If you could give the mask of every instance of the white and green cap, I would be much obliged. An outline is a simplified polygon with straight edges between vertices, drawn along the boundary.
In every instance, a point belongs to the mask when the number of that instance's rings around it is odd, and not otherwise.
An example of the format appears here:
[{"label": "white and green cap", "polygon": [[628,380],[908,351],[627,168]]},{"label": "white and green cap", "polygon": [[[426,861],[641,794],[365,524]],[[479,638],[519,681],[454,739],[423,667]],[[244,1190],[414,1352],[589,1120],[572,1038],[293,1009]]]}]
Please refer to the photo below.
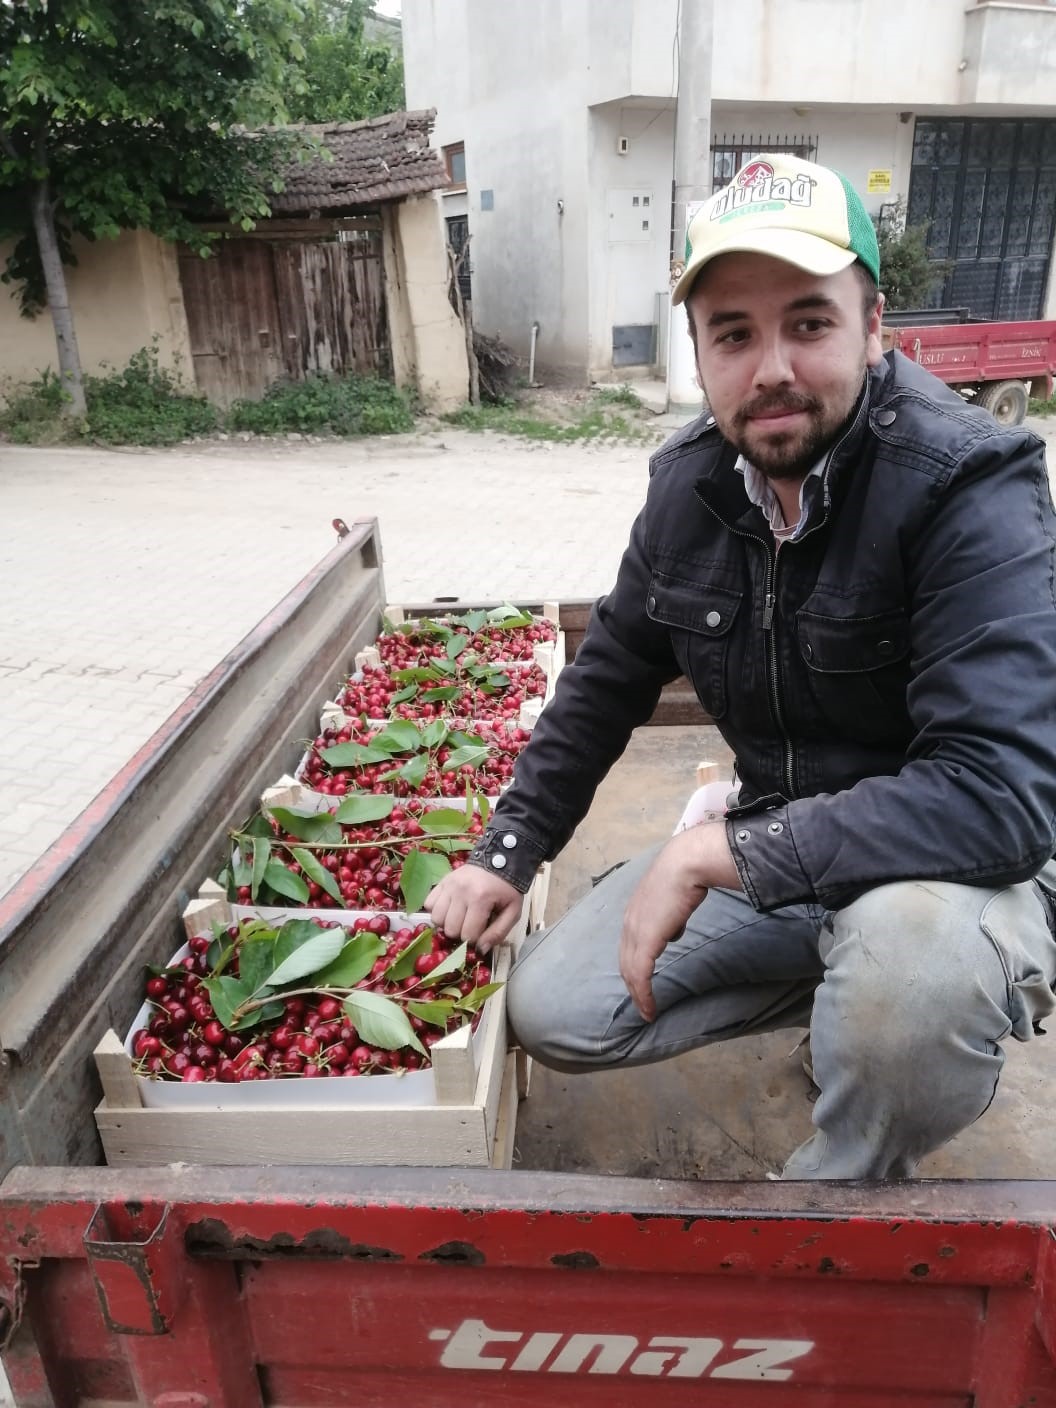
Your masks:
[{"label": "white and green cap", "polygon": [[687,232],[685,268],[672,293],[673,304],[683,303],[703,266],[720,255],[733,252],[757,252],[789,262],[811,273],[823,276],[838,273],[858,260],[879,281],[879,252],[875,230],[859,196],[844,176],[830,169],[786,154],[761,154],[750,159],[734,176],[732,183],[706,201],[691,221]]}]

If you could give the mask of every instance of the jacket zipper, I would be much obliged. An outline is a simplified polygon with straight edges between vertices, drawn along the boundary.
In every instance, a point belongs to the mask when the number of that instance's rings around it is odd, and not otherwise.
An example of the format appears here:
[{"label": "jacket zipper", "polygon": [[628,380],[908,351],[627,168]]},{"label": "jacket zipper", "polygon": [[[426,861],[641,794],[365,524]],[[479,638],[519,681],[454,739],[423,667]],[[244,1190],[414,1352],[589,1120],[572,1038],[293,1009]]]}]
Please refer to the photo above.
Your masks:
[{"label": "jacket zipper", "polygon": [[776,634],[773,625],[776,603],[777,568],[779,559],[779,548],[771,552],[766,542],[761,542],[767,557],[763,619],[763,627],[766,643],[768,687],[772,713],[782,741],[782,775],[788,800],[793,800],[796,794],[794,754],[794,747],[785,723],[778,678],[778,652]]}]

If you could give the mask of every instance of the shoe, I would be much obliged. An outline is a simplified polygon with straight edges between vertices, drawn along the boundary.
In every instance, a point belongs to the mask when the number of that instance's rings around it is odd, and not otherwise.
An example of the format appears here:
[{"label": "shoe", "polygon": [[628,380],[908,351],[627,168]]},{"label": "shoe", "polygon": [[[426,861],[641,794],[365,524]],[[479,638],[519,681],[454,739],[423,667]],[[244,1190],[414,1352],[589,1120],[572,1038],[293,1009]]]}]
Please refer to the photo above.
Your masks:
[{"label": "shoe", "polygon": [[802,1068],[812,1085],[820,1089],[817,1084],[814,1073],[809,1031],[796,1045],[789,1054],[794,1055],[797,1051],[800,1052],[800,1061]]}]

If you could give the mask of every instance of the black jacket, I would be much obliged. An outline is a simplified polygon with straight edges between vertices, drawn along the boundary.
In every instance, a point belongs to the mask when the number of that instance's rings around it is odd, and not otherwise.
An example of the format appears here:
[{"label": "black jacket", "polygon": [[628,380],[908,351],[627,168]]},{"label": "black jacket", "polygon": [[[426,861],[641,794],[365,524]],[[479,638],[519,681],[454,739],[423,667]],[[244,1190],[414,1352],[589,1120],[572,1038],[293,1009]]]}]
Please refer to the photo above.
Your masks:
[{"label": "black jacket", "polygon": [[779,549],[734,467],[736,454],[706,414],[674,436],[652,458],[647,503],[636,521],[613,590],[598,602],[576,659],[567,666],[472,860],[488,867],[501,852],[503,876],[525,890],[537,865],[564,847],[634,727],[650,719],[663,683],[684,672],[737,758],[741,803],[726,826],[745,892],[758,910],[813,900],[835,909],[874,886],[911,877],[1000,886],[1032,877],[1056,848],[1056,526],[1041,440],[1022,428],[1005,429],[896,352],[870,372],[851,423],[831,452],[803,534]]}]

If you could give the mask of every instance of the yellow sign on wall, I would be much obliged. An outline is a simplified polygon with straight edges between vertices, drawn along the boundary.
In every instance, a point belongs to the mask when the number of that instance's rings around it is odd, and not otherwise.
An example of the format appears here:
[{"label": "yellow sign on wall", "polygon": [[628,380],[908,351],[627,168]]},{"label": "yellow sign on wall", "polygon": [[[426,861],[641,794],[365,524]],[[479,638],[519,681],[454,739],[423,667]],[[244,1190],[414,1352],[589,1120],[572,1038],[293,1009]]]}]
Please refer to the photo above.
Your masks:
[{"label": "yellow sign on wall", "polygon": [[883,194],[890,193],[892,189],[892,178],[893,174],[891,169],[873,169],[868,171],[867,182],[867,194]]}]

